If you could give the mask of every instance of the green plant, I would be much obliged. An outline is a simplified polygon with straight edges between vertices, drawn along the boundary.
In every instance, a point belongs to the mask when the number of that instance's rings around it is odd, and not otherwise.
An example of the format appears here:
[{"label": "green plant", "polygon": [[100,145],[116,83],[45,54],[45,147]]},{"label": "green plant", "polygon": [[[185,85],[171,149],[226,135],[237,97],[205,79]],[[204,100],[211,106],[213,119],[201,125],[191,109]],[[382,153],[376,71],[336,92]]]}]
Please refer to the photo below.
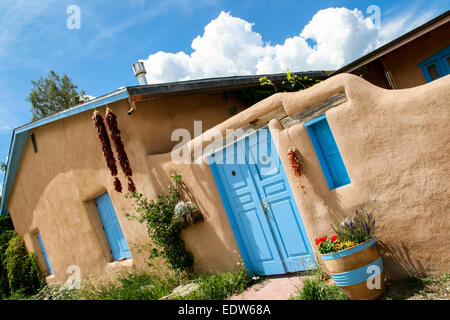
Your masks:
[{"label": "green plant", "polygon": [[296,300],[347,300],[347,298],[339,288],[337,285],[333,284],[326,283],[317,277],[311,277],[303,280],[303,284],[302,288],[298,290],[298,295],[292,299]]},{"label": "green plant", "polygon": [[5,253],[8,246],[9,242],[15,235],[15,230],[9,230],[3,229],[4,230],[0,235],[0,298],[5,298],[10,295],[10,291],[8,278],[8,274],[6,266],[5,257],[6,259]]},{"label": "green plant", "polygon": [[32,296],[33,300],[77,300],[81,298],[80,294],[78,289],[72,288],[60,282],[57,282],[44,286],[36,295]]},{"label": "green plant", "polygon": [[301,77],[287,69],[286,75],[286,79],[278,82],[273,81],[267,76],[260,77],[259,80],[261,86],[252,88],[248,88],[240,91],[239,96],[246,106],[250,106],[270,96],[275,93],[282,92],[294,92],[303,90],[312,86],[320,82],[322,80],[316,80],[306,77],[307,76]]},{"label": "green plant", "polygon": [[193,282],[199,284],[198,289],[183,297],[175,297],[172,299],[195,300],[220,300],[228,298],[235,294],[238,294],[242,292],[250,286],[262,280],[263,278],[255,276],[251,278],[245,268],[241,268],[237,271],[218,274],[214,273],[208,273],[200,274],[194,277]]},{"label": "green plant", "polygon": [[133,219],[145,224],[147,228],[148,234],[152,241],[157,247],[152,249],[150,254],[150,258],[154,258],[160,256],[164,257],[169,265],[173,270],[184,271],[189,270],[193,267],[194,259],[192,253],[186,250],[185,243],[180,236],[180,227],[177,223],[174,214],[175,206],[181,199],[180,188],[182,184],[182,177],[174,172],[171,177],[175,184],[169,184],[167,193],[159,194],[156,200],[148,200],[140,193],[135,192],[129,193],[125,196],[135,200],[134,208],[138,215],[125,214],[128,218]]},{"label": "green plant", "polygon": [[177,275],[166,274],[165,276],[161,277],[143,272],[137,273],[125,273],[121,275],[116,279],[101,283],[86,282],[80,290],[80,295],[83,299],[92,300],[156,300],[171,293],[171,291],[180,283],[180,279]]},{"label": "green plant", "polygon": [[25,247],[23,239],[19,235],[15,235],[8,241],[8,246],[5,252],[5,258],[4,260],[6,268],[9,288],[10,288],[11,294],[22,293],[20,294],[31,295],[35,294],[45,285],[45,281],[41,271],[35,254],[33,253],[28,254]]},{"label": "green plant", "polygon": [[344,241],[353,242],[356,244],[362,243],[372,238],[375,230],[375,221],[372,215],[368,213],[366,213],[364,209],[360,209],[355,211],[355,216],[351,219],[347,218],[337,226],[332,226],[333,230],[334,230],[338,237],[340,242],[346,242]]}]

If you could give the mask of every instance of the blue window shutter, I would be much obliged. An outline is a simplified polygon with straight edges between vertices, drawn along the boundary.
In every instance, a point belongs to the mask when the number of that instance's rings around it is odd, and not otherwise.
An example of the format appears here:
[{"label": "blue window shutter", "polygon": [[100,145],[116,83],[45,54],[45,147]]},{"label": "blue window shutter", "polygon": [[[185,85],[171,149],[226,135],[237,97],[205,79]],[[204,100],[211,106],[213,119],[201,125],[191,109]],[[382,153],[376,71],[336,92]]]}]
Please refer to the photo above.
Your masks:
[{"label": "blue window shutter", "polygon": [[48,270],[51,276],[53,273],[49,260],[47,253],[45,248],[41,237],[39,231],[37,234],[37,237],[39,241],[42,253],[43,253],[45,262],[47,266]]},{"label": "blue window shutter", "polygon": [[305,126],[309,135],[328,185],[330,190],[350,183],[350,179],[337,145],[326,117],[324,115],[306,123]]},{"label": "blue window shutter", "polygon": [[131,253],[128,246],[124,236],[111,200],[108,193],[106,193],[94,199],[95,200],[107,239],[110,246],[111,252],[114,260],[118,260],[121,258],[131,258]]}]

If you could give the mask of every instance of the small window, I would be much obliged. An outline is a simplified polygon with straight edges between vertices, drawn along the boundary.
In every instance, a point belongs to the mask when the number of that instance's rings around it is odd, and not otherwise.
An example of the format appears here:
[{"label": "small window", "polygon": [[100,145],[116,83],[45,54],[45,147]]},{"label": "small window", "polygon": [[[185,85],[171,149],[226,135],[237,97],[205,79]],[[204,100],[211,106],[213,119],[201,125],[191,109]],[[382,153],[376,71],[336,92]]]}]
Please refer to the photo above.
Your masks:
[{"label": "small window", "polygon": [[305,126],[314,148],[326,180],[330,190],[349,184],[351,182],[344,163],[335,140],[328,122],[325,115],[324,115],[305,123]]},{"label": "small window", "polygon": [[450,44],[448,46],[441,50],[424,61],[418,64],[421,69],[424,76],[427,82],[430,82],[450,74]]},{"label": "small window", "polygon": [[36,139],[34,133],[31,134],[31,139],[34,151],[34,153],[37,153],[38,149]]},{"label": "small window", "polygon": [[45,262],[50,275],[54,274],[53,273],[48,256],[43,242],[41,236],[39,232],[38,231],[37,236],[41,249],[42,253],[44,257]]}]

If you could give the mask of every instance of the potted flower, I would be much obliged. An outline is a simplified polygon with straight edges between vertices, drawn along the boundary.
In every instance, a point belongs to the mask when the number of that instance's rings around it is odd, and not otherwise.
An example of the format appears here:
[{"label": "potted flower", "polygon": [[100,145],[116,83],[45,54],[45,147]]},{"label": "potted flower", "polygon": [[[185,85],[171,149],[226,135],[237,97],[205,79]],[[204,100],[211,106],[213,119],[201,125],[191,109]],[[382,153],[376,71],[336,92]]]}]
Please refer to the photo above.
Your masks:
[{"label": "potted flower", "polygon": [[174,211],[174,218],[180,229],[184,228],[195,223],[199,221],[203,221],[203,217],[199,209],[193,204],[189,201],[180,200],[175,206]]},{"label": "potted flower", "polygon": [[384,293],[385,285],[384,274],[382,260],[376,245],[376,238],[374,237],[375,221],[371,214],[365,213],[364,210],[357,210],[355,216],[351,219],[347,218],[338,225],[332,227],[336,234],[330,237],[325,236],[320,238],[315,239],[315,243],[321,255],[323,263],[335,282],[350,299],[360,299],[369,300],[378,298]]}]

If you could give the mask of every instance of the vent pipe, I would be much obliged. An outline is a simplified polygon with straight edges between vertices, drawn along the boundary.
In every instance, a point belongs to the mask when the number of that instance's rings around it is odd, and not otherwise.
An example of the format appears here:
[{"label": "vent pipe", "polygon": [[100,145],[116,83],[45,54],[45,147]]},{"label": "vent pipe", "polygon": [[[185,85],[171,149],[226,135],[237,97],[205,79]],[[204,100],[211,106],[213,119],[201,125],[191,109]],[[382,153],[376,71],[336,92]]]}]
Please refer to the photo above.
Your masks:
[{"label": "vent pipe", "polygon": [[140,86],[141,85],[147,85],[146,72],[143,62],[137,62],[132,65],[134,73],[134,75],[138,78]]}]

